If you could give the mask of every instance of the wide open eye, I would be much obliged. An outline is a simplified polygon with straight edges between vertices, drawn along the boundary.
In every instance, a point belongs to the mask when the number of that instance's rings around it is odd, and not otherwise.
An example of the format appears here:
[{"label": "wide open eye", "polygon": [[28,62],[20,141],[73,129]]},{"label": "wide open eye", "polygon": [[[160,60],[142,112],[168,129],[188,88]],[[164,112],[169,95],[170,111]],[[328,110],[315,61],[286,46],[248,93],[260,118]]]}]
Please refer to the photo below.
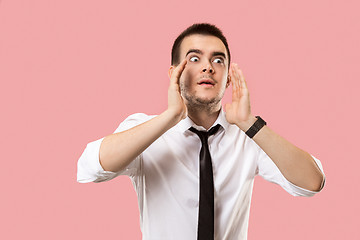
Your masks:
[{"label": "wide open eye", "polygon": [[216,58],[212,61],[216,63],[221,63],[219,64],[224,63],[224,60],[221,58]]},{"label": "wide open eye", "polygon": [[195,62],[199,61],[199,58],[195,56],[191,57],[190,60],[191,62]]}]

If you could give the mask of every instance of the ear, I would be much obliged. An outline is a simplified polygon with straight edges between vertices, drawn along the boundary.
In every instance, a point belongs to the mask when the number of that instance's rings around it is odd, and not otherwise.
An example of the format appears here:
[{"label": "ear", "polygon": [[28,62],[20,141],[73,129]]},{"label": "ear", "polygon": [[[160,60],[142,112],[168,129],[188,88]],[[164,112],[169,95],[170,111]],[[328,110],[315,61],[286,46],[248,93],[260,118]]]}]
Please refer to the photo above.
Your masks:
[{"label": "ear", "polygon": [[231,78],[229,74],[227,77],[226,89],[227,88],[229,87],[231,82]]},{"label": "ear", "polygon": [[175,66],[170,66],[168,73],[169,79],[170,79],[173,72],[175,68]]}]

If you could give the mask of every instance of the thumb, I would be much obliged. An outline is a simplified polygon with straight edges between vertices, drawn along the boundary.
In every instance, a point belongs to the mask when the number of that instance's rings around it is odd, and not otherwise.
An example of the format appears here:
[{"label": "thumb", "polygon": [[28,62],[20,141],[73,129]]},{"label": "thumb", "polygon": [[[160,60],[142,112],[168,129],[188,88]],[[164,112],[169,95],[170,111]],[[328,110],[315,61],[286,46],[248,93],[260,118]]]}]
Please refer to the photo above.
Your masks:
[{"label": "thumb", "polygon": [[226,104],[225,105],[225,113],[226,111],[227,113],[230,108],[230,104],[228,103]]}]

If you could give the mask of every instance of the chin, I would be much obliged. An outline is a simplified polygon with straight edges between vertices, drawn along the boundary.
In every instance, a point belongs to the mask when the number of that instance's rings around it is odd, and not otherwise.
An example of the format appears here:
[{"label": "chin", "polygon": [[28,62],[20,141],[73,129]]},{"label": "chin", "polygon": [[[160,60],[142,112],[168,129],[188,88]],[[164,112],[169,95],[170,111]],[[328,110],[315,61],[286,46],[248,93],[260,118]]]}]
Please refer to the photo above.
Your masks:
[{"label": "chin", "polygon": [[182,91],[182,94],[183,96],[186,100],[188,102],[189,106],[196,107],[202,107],[200,108],[207,106],[215,106],[221,102],[222,97],[221,95],[217,95],[213,93],[205,93],[197,92],[191,93],[187,91]]},{"label": "chin", "polygon": [[222,100],[216,97],[195,97],[195,99],[196,103],[204,105],[212,105],[217,104]]}]

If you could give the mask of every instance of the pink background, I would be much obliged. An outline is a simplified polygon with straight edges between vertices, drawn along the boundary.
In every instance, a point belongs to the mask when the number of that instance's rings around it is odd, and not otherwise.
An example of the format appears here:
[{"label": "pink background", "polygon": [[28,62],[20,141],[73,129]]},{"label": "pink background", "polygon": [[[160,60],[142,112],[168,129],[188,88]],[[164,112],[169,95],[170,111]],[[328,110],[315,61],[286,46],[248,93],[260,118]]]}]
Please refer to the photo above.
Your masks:
[{"label": "pink background", "polygon": [[[180,32],[194,22],[211,22],[219,26],[228,38],[233,60],[241,66],[247,80],[251,95],[253,112],[262,116],[274,130],[321,160],[327,177],[325,189],[313,198],[294,198],[277,186],[256,177],[249,226],[249,239],[359,239],[360,192],[357,183],[360,161],[354,151],[358,150],[359,120],[360,30],[359,1],[322,0],[289,1],[285,0],[231,1],[165,1],[21,0],[1,0],[0,4],[1,158],[0,239],[141,239],[136,196],[129,179],[125,176],[102,184],[80,184],[76,182],[76,163],[87,143],[112,133],[126,116],[136,112],[155,114],[162,112],[167,106],[168,69],[170,65],[170,51],[173,41]],[[230,101],[228,92],[224,102]]]}]

